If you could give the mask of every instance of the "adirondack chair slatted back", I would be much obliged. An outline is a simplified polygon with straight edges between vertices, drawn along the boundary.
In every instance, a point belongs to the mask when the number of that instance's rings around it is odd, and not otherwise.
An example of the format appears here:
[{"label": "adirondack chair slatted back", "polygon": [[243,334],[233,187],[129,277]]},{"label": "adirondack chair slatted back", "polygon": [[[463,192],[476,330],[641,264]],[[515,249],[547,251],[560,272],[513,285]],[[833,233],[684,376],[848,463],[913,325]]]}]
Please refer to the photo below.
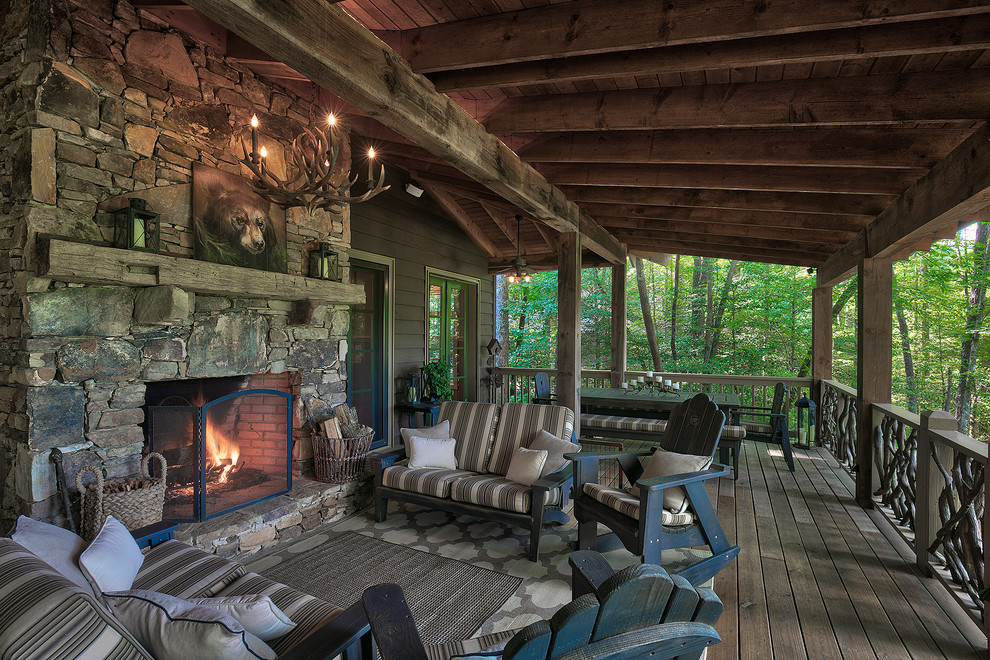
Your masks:
[{"label": "adirondack chair slatted back", "polygon": [[784,401],[787,394],[787,388],[783,382],[778,382],[775,387],[772,405],[770,410],[772,414],[779,414],[783,412]]},{"label": "adirondack chair slatted back", "polygon": [[592,642],[651,625],[662,619],[674,586],[673,582],[664,570],[657,566],[642,564],[629,567],[618,572],[606,580],[597,591],[601,609],[592,636]]},{"label": "adirondack chair slatted back", "polygon": [[711,399],[704,393],[699,394],[673,408],[668,419],[666,430],[660,444],[663,449],[678,453],[712,457],[716,451],[722,428],[725,422],[725,415]]}]

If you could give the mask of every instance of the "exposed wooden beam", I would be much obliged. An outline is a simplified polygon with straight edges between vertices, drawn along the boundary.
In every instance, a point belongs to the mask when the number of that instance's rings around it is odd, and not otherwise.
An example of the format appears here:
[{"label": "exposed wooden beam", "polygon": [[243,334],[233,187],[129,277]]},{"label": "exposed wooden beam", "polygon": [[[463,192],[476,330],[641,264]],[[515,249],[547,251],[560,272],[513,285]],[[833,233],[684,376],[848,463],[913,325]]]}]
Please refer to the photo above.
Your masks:
[{"label": "exposed wooden beam", "polygon": [[706,234],[697,232],[633,230],[617,228],[613,230],[615,237],[633,247],[647,246],[666,241],[693,242],[706,245],[712,248],[723,247],[740,248],[755,252],[766,250],[772,250],[782,253],[813,255],[823,261],[842,244],[816,244],[790,240],[782,240],[781,236],[769,239],[734,236],[721,233]]},{"label": "exposed wooden beam", "polygon": [[[526,162],[555,163],[579,162],[592,163],[710,164],[764,166],[825,166],[903,168],[930,168],[973,132],[968,129],[881,129],[846,128],[842,129],[730,129],[533,134],[528,144],[516,150]],[[514,141],[528,136],[512,135]]]},{"label": "exposed wooden beam", "polygon": [[990,69],[876,75],[691,86],[507,98],[496,106],[485,121],[487,128],[495,133],[696,128],[800,126],[881,125],[911,122],[985,119],[990,101]]},{"label": "exposed wooden beam", "polygon": [[830,29],[986,12],[984,2],[953,2],[947,7],[933,7],[931,0],[910,0],[867,7],[857,0],[839,0],[810,6],[803,3],[738,2],[734,0],[714,0],[704,3],[663,3],[638,0],[578,0],[548,6],[440,24],[400,32],[401,52],[417,71],[422,72],[620,50],[626,50]]},{"label": "exposed wooden beam", "polygon": [[693,207],[815,214],[857,215],[864,220],[871,219],[881,212],[897,196],[893,195],[838,195],[818,193],[774,192],[724,190],[592,186],[560,186],[569,198],[579,203],[592,202],[665,206]]},{"label": "exposed wooden beam", "polygon": [[868,224],[870,218],[863,216],[794,213],[771,211],[757,211],[734,209],[621,205],[590,203],[581,203],[582,208],[595,218],[610,217],[609,223],[618,218],[625,218],[627,223],[646,226],[658,220],[725,225],[740,225],[790,231],[801,231],[814,230],[840,233],[844,236],[843,243]]},{"label": "exposed wooden beam", "polygon": [[410,174],[416,181],[469,237],[472,241],[482,249],[490,258],[500,256],[502,252],[487,236],[468,214],[461,208],[454,197],[445,190],[435,186],[431,182],[420,180],[414,174]]},{"label": "exposed wooden beam", "polygon": [[413,71],[396,53],[350,17],[341,7],[316,0],[187,0],[190,5],[303,74],[322,87],[331,90],[382,123],[441,158],[538,219],[561,231],[582,231],[582,243],[616,264],[625,260],[625,252],[620,244],[514,153],[446,96],[435,91],[431,83]]},{"label": "exposed wooden beam", "polygon": [[488,205],[483,202],[478,202],[485,212],[502,233],[512,246],[523,253],[528,252],[522,243],[521,236],[517,242],[515,226],[511,226],[501,209]]},{"label": "exposed wooden beam", "polygon": [[638,241],[633,249],[642,250],[661,251],[666,253],[742,260],[747,261],[811,267],[816,266],[824,260],[821,256],[784,250],[766,249],[757,250],[724,244],[714,245],[701,241],[684,241],[668,239],[652,241]]},{"label": "exposed wooden beam", "polygon": [[608,229],[614,235],[622,241],[635,232],[645,237],[652,237],[658,232],[668,232],[672,234],[697,234],[699,239],[706,236],[719,237],[747,237],[774,241],[783,238],[796,243],[809,243],[823,246],[830,245],[837,249],[843,245],[854,236],[855,232],[842,232],[819,229],[798,229],[790,230],[786,227],[773,227],[738,224],[727,224],[663,220],[659,219],[651,220],[605,216],[600,214],[595,216],[597,221]]},{"label": "exposed wooden beam", "polygon": [[493,66],[474,66],[465,69],[435,72],[429,76],[439,90],[444,92],[622,77],[647,76],[739,68],[905,56],[990,48],[990,18],[986,14],[933,20],[873,25],[861,27],[673,46],[530,61]]},{"label": "exposed wooden beam", "polygon": [[863,259],[893,256],[948,228],[955,227],[965,220],[974,218],[990,204],[990,128],[985,124],[914,184],[853,239],[831,257],[819,269],[818,286],[830,286],[845,279],[855,270]]},{"label": "exposed wooden beam", "polygon": [[539,168],[546,178],[556,185],[625,186],[807,192],[854,194],[898,194],[924,174],[925,169],[892,170],[856,168],[786,167],[709,166],[701,165],[638,165],[616,164],[605,167],[588,167],[577,164],[562,165],[544,165]]}]

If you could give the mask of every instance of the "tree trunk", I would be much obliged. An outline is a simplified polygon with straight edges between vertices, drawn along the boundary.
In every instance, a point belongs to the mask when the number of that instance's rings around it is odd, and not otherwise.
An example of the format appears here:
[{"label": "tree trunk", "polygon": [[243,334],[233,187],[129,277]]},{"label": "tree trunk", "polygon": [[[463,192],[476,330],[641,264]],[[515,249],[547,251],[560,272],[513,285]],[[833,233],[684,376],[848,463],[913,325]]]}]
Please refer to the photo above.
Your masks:
[{"label": "tree trunk", "polygon": [[910,411],[914,412],[918,412],[918,398],[917,379],[914,368],[910,342],[910,338],[908,326],[903,307],[900,303],[895,302],[895,312],[897,317],[899,330],[901,337],[901,344],[904,363],[906,383],[907,387],[907,406]]},{"label": "tree trunk", "polygon": [[944,398],[942,410],[948,412],[952,406],[953,380],[953,370],[950,366],[947,370],[945,385]]},{"label": "tree trunk", "polygon": [[496,329],[495,333],[497,341],[504,349],[497,355],[497,366],[503,367],[506,366],[506,357],[509,346],[509,321],[508,312],[506,306],[508,295],[507,278],[503,275],[495,277],[495,309]]},{"label": "tree trunk", "polygon": [[693,257],[693,270],[692,285],[690,297],[691,313],[691,325],[689,331],[690,336],[696,339],[700,338],[704,329],[705,321],[706,286],[705,267],[705,257]]},{"label": "tree trunk", "polygon": [[653,371],[662,371],[662,365],[653,317],[647,290],[641,257],[634,257],[634,262],[636,270],[636,278],[637,284],[649,349],[653,362]]},{"label": "tree trunk", "polygon": [[717,352],[727,300],[738,264],[738,260],[731,260],[725,282],[720,295],[718,304],[710,325],[711,341],[706,343],[706,353],[704,358],[706,362],[713,358]]},{"label": "tree trunk", "polygon": [[[852,280],[845,288],[833,305],[831,315],[831,319],[833,324],[839,316],[847,302],[851,299],[855,292],[856,281]],[[799,370],[797,377],[801,378],[808,377],[811,365],[812,357],[812,352],[810,348]]]},{"label": "tree trunk", "polygon": [[670,340],[672,368],[676,369],[677,361],[678,360],[676,339],[677,333],[677,309],[679,289],[680,263],[681,255],[675,255],[675,261],[674,276],[671,309],[671,333]]},{"label": "tree trunk", "polygon": [[956,401],[956,414],[959,432],[969,434],[972,409],[972,398],[977,384],[976,371],[977,352],[980,336],[980,331],[986,315],[986,283],[990,270],[990,256],[987,249],[990,238],[990,223],[982,222],[977,225],[976,239],[973,248],[972,278],[966,318],[966,330],[960,353],[960,369]]}]

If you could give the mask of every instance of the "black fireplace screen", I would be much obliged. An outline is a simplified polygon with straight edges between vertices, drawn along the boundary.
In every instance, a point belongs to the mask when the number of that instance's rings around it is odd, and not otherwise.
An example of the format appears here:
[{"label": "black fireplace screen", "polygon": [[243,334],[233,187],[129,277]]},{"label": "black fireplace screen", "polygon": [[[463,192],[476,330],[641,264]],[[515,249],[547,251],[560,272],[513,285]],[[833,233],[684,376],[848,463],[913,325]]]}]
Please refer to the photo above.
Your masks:
[{"label": "black fireplace screen", "polygon": [[177,521],[202,521],[232,510],[287,492],[291,489],[291,394],[269,389],[250,389],[226,395],[205,403],[174,396],[148,408],[148,433],[150,449],[164,455],[168,465],[163,518]]}]

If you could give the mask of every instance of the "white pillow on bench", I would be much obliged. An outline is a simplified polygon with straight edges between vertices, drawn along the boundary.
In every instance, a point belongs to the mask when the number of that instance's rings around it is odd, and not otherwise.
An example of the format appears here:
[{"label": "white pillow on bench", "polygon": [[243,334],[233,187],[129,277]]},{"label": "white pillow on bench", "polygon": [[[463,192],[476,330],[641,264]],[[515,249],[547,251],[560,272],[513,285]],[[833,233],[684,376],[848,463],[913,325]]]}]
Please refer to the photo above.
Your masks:
[{"label": "white pillow on bench", "polygon": [[457,469],[457,463],[455,453],[456,440],[452,438],[435,438],[412,435],[406,439],[406,451],[409,458],[407,464],[408,468],[428,468]]}]

